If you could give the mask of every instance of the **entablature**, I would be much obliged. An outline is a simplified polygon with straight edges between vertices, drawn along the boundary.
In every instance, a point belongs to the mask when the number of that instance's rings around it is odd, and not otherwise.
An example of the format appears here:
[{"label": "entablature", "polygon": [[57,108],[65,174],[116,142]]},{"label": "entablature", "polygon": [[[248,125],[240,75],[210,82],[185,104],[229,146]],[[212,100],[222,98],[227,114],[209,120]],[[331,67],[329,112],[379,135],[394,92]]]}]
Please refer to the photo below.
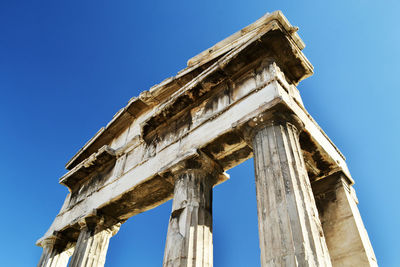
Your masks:
[{"label": "entablature", "polygon": [[297,28],[292,26],[279,10],[272,13],[268,13],[254,23],[243,29],[189,60],[187,68],[181,71],[174,77],[168,78],[161,83],[152,87],[149,91],[144,91],[137,98],[133,98],[129,101],[128,105],[116,113],[108,125],[100,130],[92,139],[88,141],[66,165],[66,169],[71,169],[95,152],[104,145],[109,145],[132,121],[137,119],[145,113],[156,109],[155,114],[143,124],[143,133],[149,132],[151,128],[158,127],[152,124],[159,125],[170,112],[175,113],[180,111],[178,105],[185,108],[187,99],[190,103],[194,98],[187,95],[195,96],[196,94],[200,97],[228,75],[235,72],[247,64],[251,57],[256,57],[255,51],[263,51],[267,50],[275,55],[274,59],[285,73],[286,77],[296,84],[301,80],[311,75],[313,71],[313,67],[301,52],[304,47],[303,43],[296,32]]}]

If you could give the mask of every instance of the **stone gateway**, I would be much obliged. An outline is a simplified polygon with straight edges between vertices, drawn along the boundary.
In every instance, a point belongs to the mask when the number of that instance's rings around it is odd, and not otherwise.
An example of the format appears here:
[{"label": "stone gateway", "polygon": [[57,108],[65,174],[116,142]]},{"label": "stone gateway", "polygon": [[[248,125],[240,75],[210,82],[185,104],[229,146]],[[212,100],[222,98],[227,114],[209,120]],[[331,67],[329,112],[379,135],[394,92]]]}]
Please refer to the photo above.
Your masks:
[{"label": "stone gateway", "polygon": [[306,110],[296,84],[313,74],[313,67],[302,52],[304,44],[297,33],[298,28],[291,25],[280,11],[265,15],[250,25],[189,60],[187,66],[174,77],[168,79],[133,98],[114,116],[112,120],[84,145],[66,165],[68,171],[59,181],[70,190],[65,202],[49,229],[36,243],[44,249],[38,267],[85,266],[104,267],[109,241],[127,219],[172,199],[173,203],[168,229],[163,263],[163,267],[213,267],[212,214],[212,201],[213,187],[229,179],[225,171],[254,156],[260,244],[261,266],[377,266],[376,259],[357,207],[358,202],[344,157]]}]

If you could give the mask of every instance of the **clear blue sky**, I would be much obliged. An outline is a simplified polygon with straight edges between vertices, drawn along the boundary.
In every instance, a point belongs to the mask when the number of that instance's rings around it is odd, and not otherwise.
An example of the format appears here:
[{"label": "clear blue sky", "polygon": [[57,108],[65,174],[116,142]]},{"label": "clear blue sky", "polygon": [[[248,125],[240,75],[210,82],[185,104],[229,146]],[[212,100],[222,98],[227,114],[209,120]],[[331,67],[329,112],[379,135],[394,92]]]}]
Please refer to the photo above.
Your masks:
[{"label": "clear blue sky", "polygon": [[[347,158],[347,163],[355,181],[360,203],[359,207],[380,266],[400,266],[399,170],[400,158],[399,80],[400,48],[399,19],[400,1],[363,1],[359,0],[317,1],[191,1],[49,1],[22,1],[2,0],[0,4],[0,132],[1,141],[0,166],[1,187],[0,191],[1,219],[0,266],[35,266],[43,249],[35,246],[35,241],[44,234],[59,210],[68,191],[57,182],[65,172],[64,165],[86,141],[111,119],[114,113],[126,104],[129,99],[182,69],[189,58],[261,17],[267,11],[282,10],[293,25],[300,26],[299,34],[307,45],[304,52],[315,67],[315,74],[300,84],[299,88],[307,108]],[[259,254],[253,162],[251,160],[229,171],[232,179],[214,189],[214,266],[242,267],[259,265]],[[161,266],[171,201],[159,207],[130,219],[110,243],[106,266]]]}]

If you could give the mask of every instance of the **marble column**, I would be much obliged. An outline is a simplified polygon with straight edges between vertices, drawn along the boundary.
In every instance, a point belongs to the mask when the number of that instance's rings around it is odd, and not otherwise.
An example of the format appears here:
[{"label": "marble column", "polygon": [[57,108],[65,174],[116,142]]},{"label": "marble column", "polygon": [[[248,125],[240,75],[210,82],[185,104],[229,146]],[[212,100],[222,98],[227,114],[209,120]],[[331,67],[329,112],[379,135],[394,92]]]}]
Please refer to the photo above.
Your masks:
[{"label": "marble column", "polygon": [[333,266],[377,266],[376,258],[357,206],[358,202],[354,188],[351,185],[351,183],[343,173],[339,172],[312,183],[312,187],[315,195],[322,225]]},{"label": "marble column", "polygon": [[40,267],[66,267],[68,263],[69,258],[72,254],[73,250],[73,247],[70,247],[69,244],[59,238],[60,237],[53,236],[41,242],[43,250],[41,257],[37,266]]},{"label": "marble column", "polygon": [[291,123],[284,119],[272,119],[254,127],[253,140],[253,145],[256,180],[256,186],[261,256],[261,266],[331,266],[330,258],[323,233],[316,206],[299,143],[299,134],[298,129],[300,124]]},{"label": "marble column", "polygon": [[212,189],[217,179],[218,173],[214,167],[199,161],[188,161],[185,165],[184,169],[178,172],[174,173],[175,179],[174,195],[172,207],[172,211],[169,223],[163,265],[165,267],[184,267],[188,266],[197,267],[209,267],[213,266],[212,216]]},{"label": "marble column", "polygon": [[79,223],[81,227],[81,231],[79,235],[71,261],[69,267],[103,267],[105,263],[107,250],[111,237],[117,233],[120,227],[121,223],[117,223],[111,226],[107,226],[104,222],[103,217],[94,221],[90,220],[83,220]]}]

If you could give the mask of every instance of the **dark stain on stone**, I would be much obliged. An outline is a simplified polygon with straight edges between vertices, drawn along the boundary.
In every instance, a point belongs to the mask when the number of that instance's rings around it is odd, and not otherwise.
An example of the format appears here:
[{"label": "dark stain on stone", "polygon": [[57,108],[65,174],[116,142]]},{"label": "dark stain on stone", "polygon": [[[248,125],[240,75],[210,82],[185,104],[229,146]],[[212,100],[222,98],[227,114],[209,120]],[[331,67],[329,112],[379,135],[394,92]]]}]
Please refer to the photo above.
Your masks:
[{"label": "dark stain on stone", "polygon": [[312,189],[315,199],[320,218],[323,217],[324,213],[327,209],[330,203],[335,202],[337,201],[337,197],[336,192],[337,187],[340,182],[340,176],[336,173],[320,180],[311,183]]},{"label": "dark stain on stone", "polygon": [[230,154],[223,158],[218,161],[219,163],[223,168],[225,170],[229,169],[252,157],[253,155],[252,150],[250,147],[246,146]]},{"label": "dark stain on stone", "polygon": [[199,160],[194,159],[190,159],[186,161],[185,162],[185,168],[188,169],[200,169],[202,166],[201,162],[197,161]]},{"label": "dark stain on stone", "polygon": [[179,208],[181,209],[174,210],[171,214],[171,219],[178,218],[179,218],[181,214],[184,210],[184,208]]},{"label": "dark stain on stone", "polygon": [[190,112],[188,111],[183,114],[178,118],[176,120],[176,132],[178,132],[183,129],[190,129],[190,128],[192,124],[192,117]]},{"label": "dark stain on stone", "polygon": [[204,148],[204,151],[209,154],[214,155],[214,156],[219,154],[224,151],[225,144],[228,145],[232,145],[237,144],[242,142],[241,136],[232,131],[232,132],[227,133],[219,137],[211,143]]}]

